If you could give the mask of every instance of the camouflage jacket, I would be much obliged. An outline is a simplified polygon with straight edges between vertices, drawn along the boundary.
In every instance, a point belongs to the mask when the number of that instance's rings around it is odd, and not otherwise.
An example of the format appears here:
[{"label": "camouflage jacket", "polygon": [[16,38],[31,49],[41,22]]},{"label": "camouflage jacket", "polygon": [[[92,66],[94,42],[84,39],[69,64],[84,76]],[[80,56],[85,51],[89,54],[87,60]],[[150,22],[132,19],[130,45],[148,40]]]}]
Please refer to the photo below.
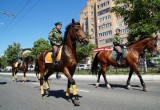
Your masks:
[{"label": "camouflage jacket", "polygon": [[115,34],[115,36],[114,34],[112,41],[113,39],[113,45],[116,46],[121,46],[123,41],[123,40],[120,36]]},{"label": "camouflage jacket", "polygon": [[61,45],[62,43],[62,36],[61,31],[59,31],[55,28],[53,29],[52,30],[49,34],[48,39],[49,39],[52,46],[55,45]]}]

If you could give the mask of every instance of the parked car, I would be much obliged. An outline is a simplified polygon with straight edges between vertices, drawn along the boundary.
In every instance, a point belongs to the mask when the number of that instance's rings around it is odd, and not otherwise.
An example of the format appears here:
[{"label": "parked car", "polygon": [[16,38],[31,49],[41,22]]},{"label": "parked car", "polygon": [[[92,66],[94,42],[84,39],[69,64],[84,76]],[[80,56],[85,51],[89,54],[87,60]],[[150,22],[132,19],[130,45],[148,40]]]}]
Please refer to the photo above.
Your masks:
[{"label": "parked car", "polygon": [[80,64],[77,66],[77,70],[90,70],[91,69],[91,65],[89,64]]}]

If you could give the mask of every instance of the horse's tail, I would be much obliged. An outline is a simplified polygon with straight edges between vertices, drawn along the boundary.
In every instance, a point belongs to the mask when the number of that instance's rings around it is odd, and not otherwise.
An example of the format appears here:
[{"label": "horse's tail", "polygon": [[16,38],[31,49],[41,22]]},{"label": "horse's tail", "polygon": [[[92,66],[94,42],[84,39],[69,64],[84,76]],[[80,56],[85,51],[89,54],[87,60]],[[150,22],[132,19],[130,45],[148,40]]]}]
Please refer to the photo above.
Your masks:
[{"label": "horse's tail", "polygon": [[39,72],[39,68],[38,59],[36,59],[35,66],[34,70],[36,73]]},{"label": "horse's tail", "polygon": [[93,74],[97,75],[98,65],[99,61],[98,60],[98,56],[100,52],[98,52],[95,56],[93,60],[92,67],[91,68],[92,76]]}]

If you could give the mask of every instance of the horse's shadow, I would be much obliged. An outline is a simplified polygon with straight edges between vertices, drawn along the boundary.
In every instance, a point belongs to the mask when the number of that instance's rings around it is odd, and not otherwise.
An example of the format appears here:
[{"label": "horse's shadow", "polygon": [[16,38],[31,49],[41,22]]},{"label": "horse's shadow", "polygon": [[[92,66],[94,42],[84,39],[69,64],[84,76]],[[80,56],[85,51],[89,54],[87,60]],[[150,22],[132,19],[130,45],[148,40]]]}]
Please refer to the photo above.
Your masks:
[{"label": "horse's shadow", "polygon": [[[62,89],[60,90],[50,90],[49,92],[49,96],[52,96],[56,98],[62,98],[66,100],[67,100],[66,95],[65,96],[66,92]],[[70,97],[71,101],[72,100],[73,94],[71,92]],[[78,95],[79,99],[80,98],[83,97]]]},{"label": "horse's shadow", "polygon": [[[110,87],[111,85],[112,89],[119,88],[127,89],[127,86],[122,84],[111,84],[110,82]],[[135,87],[134,88],[134,90],[138,90],[136,89],[135,88],[140,88],[142,86],[136,85],[131,85],[131,87]],[[108,87],[105,85],[107,84],[99,84],[99,87],[104,88]],[[88,84],[94,86],[96,87],[96,84]]]},{"label": "horse's shadow", "polygon": [[36,81],[30,80],[22,81],[24,80],[19,80],[16,82],[38,82]]},{"label": "horse's shadow", "polygon": [[1,85],[7,84],[7,82],[0,82],[0,86]]}]

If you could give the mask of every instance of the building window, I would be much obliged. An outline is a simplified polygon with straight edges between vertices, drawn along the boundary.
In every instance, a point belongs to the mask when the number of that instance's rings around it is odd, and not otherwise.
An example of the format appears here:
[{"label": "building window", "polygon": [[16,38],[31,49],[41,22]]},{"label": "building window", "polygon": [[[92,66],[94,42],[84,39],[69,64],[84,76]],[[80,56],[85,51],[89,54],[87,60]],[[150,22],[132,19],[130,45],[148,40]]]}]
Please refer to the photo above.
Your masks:
[{"label": "building window", "polygon": [[98,12],[98,16],[102,15],[106,13],[110,12],[110,8],[107,8]]},{"label": "building window", "polygon": [[93,11],[92,12],[91,10],[90,15],[93,15]]},{"label": "building window", "polygon": [[112,38],[108,38],[110,39],[106,39],[106,43],[108,43],[112,42]]},{"label": "building window", "polygon": [[91,22],[95,21],[94,20],[94,18],[91,18]]},{"label": "building window", "polygon": [[112,31],[110,30],[105,32],[99,33],[99,37],[102,37],[112,35]]},{"label": "building window", "polygon": [[120,26],[124,26],[125,25],[124,21],[120,22],[118,24],[119,28]]},{"label": "building window", "polygon": [[127,27],[126,29],[122,29],[120,33],[123,34],[125,34],[129,33],[129,29]]},{"label": "building window", "polygon": [[88,12],[85,12],[84,15],[87,16],[88,16]]},{"label": "building window", "polygon": [[93,5],[92,6],[91,4],[90,9],[93,9]]},{"label": "building window", "polygon": [[103,3],[98,5],[97,8],[99,9],[104,7],[108,5],[109,5],[109,1],[107,1]]},{"label": "building window", "polygon": [[111,21],[110,23],[104,24],[99,26],[99,30],[102,29],[107,28],[112,26]]},{"label": "building window", "polygon": [[111,19],[111,15],[106,15],[108,16],[105,16],[101,18],[98,19],[98,22],[102,22],[107,20],[110,19]]},{"label": "building window", "polygon": [[103,45],[101,44],[106,44],[106,39],[102,39],[104,40],[100,40],[99,43],[99,44]]}]

